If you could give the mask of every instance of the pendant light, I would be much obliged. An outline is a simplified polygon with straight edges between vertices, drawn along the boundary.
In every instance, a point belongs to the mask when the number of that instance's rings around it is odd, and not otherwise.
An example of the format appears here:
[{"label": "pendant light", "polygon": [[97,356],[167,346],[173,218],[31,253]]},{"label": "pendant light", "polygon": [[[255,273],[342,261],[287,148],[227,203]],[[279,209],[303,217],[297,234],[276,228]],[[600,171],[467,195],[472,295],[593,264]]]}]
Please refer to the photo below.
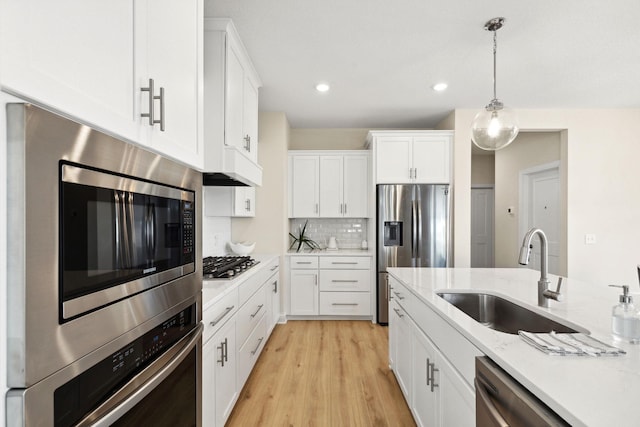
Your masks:
[{"label": "pendant light", "polygon": [[497,42],[497,32],[504,24],[506,18],[498,17],[490,20],[484,25],[485,30],[493,32],[493,98],[486,107],[477,114],[474,119],[472,125],[472,140],[475,145],[484,150],[495,151],[503,148],[510,144],[516,137],[519,131],[516,114],[511,110],[504,107],[503,103],[497,98],[496,91],[496,64]]}]

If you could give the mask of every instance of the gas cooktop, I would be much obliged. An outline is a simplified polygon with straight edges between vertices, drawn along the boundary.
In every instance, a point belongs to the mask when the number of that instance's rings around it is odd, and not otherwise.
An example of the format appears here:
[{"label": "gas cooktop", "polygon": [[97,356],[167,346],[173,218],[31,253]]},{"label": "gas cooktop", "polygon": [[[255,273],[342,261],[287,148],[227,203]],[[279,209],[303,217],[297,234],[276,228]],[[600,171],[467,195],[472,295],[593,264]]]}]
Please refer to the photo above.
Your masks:
[{"label": "gas cooktop", "polygon": [[203,261],[203,279],[207,280],[216,279],[231,279],[236,277],[249,269],[259,263],[259,262],[249,256],[219,256],[211,257],[205,257]]}]

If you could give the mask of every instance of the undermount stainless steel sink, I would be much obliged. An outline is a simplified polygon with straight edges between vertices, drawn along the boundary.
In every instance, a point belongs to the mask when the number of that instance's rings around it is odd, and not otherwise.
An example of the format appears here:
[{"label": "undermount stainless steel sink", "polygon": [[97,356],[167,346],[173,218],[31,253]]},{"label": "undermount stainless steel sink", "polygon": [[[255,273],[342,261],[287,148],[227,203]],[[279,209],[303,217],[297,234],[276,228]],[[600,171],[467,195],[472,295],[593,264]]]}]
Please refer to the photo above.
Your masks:
[{"label": "undermount stainless steel sink", "polygon": [[517,334],[519,330],[535,333],[548,333],[552,331],[559,333],[590,333],[585,329],[575,326],[570,326],[560,323],[499,296],[483,293],[467,292],[461,293],[441,292],[436,294],[456,307],[479,323],[497,331],[513,334]]}]

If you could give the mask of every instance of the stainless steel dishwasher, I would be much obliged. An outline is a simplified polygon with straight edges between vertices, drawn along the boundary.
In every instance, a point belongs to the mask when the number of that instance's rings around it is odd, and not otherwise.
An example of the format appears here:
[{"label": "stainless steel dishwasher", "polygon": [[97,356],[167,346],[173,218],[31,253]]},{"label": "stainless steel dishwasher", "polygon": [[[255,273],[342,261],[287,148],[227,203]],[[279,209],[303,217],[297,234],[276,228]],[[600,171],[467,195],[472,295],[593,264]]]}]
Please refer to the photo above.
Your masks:
[{"label": "stainless steel dishwasher", "polygon": [[488,357],[476,357],[476,376],[475,380],[476,398],[476,427],[480,427],[561,426],[570,426],[566,422],[524,387],[505,372]]}]

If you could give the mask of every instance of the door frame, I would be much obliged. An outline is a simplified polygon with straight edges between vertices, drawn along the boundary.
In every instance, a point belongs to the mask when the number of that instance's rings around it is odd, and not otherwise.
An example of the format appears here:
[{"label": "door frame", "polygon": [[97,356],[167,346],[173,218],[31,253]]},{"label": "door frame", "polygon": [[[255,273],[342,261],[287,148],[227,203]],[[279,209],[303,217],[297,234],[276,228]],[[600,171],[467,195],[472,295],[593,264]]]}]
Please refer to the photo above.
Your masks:
[{"label": "door frame", "polygon": [[564,271],[563,262],[567,255],[561,252],[566,248],[561,242],[566,234],[565,223],[562,218],[563,213],[562,202],[563,194],[562,179],[561,160],[556,160],[519,171],[519,205],[518,228],[519,234],[517,243],[521,242],[528,230],[529,216],[529,208],[528,204],[530,197],[529,190],[532,176],[542,172],[556,170],[559,189],[559,214],[557,219],[560,230],[560,237],[559,270]]}]

